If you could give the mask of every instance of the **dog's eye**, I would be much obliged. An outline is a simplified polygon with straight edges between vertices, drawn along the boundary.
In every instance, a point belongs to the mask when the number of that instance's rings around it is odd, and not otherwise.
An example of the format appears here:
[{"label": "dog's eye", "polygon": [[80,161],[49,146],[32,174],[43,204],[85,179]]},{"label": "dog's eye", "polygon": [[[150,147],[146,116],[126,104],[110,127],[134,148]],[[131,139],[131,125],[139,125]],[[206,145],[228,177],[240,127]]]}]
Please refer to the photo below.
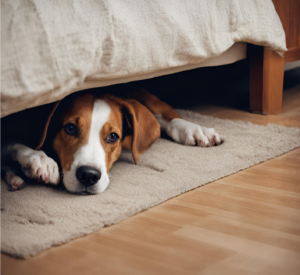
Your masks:
[{"label": "dog's eye", "polygon": [[75,135],[76,133],[76,129],[77,129],[75,125],[71,123],[69,123],[65,125],[64,128],[65,132],[70,135]]},{"label": "dog's eye", "polygon": [[115,143],[118,139],[119,138],[117,134],[116,133],[112,133],[108,136],[107,141],[109,143]]}]

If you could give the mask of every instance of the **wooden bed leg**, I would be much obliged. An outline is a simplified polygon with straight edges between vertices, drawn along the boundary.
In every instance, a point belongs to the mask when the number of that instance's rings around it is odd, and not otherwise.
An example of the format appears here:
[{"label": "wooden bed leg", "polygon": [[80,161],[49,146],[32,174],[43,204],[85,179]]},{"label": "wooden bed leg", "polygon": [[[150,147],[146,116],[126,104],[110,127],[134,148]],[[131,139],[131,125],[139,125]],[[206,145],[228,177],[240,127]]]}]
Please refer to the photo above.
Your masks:
[{"label": "wooden bed leg", "polygon": [[250,58],[250,111],[254,113],[265,114],[275,114],[281,112],[282,108],[283,79],[284,77],[284,58],[280,57],[277,53],[265,47],[249,45],[248,49],[249,49],[248,53]]}]

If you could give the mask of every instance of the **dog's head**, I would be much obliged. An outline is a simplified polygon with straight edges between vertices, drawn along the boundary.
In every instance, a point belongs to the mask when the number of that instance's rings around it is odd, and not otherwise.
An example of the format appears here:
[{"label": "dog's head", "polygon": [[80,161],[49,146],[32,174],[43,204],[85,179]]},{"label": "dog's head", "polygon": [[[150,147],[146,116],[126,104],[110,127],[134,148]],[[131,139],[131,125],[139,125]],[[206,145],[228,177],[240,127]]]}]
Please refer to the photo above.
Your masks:
[{"label": "dog's head", "polygon": [[50,145],[57,155],[63,174],[63,182],[67,190],[78,193],[100,194],[107,188],[109,182],[108,172],[119,156],[123,147],[131,149],[135,163],[137,163],[141,155],[160,136],[160,127],[154,116],[145,106],[134,100],[125,100],[109,95],[104,95],[98,96],[92,93],[80,93],[69,96],[61,102],[55,104],[52,112],[49,117],[37,148],[38,149],[47,144]]}]

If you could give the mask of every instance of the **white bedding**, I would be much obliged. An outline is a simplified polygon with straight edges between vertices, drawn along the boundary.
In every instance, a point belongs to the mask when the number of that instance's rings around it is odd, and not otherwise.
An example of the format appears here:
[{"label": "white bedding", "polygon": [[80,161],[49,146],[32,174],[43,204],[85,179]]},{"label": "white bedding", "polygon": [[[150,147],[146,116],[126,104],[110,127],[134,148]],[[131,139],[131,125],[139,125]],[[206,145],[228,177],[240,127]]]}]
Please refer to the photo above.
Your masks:
[{"label": "white bedding", "polygon": [[172,0],[84,0],[63,1],[35,0],[2,0],[2,17],[1,36],[2,42],[1,61],[1,105],[2,117],[18,111],[58,100],[80,88],[96,81],[111,84],[152,77],[163,74],[169,70],[183,70],[188,66],[197,66],[202,62],[220,55],[232,46],[235,42],[242,41],[269,47],[281,54],[286,50],[284,30],[271,0]]}]

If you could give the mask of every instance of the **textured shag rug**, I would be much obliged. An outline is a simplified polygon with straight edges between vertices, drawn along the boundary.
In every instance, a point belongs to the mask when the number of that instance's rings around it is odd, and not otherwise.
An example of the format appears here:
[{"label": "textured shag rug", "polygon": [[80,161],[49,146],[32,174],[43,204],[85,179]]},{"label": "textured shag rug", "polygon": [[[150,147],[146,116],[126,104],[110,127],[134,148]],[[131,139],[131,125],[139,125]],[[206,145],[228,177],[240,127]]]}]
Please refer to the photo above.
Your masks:
[{"label": "textured shag rug", "polygon": [[111,225],[139,212],[154,206],[177,195],[277,156],[300,146],[300,129],[275,125],[261,126],[242,121],[233,121],[204,116],[192,112],[179,110],[179,114],[185,119],[203,126],[214,127],[226,141],[222,145],[210,148],[192,147],[184,146],[168,140],[160,139],[152,145],[148,151],[143,154],[138,165],[133,164],[131,152],[127,151],[123,152],[119,161],[115,163],[110,173],[111,177],[111,182],[108,188],[103,194],[90,196],[77,195],[61,190],[57,190],[41,185],[28,185],[19,192],[9,192],[5,183],[1,183],[1,218],[2,252],[11,255],[23,258],[34,255],[54,245],[59,245],[81,236],[87,235],[107,225]]}]

